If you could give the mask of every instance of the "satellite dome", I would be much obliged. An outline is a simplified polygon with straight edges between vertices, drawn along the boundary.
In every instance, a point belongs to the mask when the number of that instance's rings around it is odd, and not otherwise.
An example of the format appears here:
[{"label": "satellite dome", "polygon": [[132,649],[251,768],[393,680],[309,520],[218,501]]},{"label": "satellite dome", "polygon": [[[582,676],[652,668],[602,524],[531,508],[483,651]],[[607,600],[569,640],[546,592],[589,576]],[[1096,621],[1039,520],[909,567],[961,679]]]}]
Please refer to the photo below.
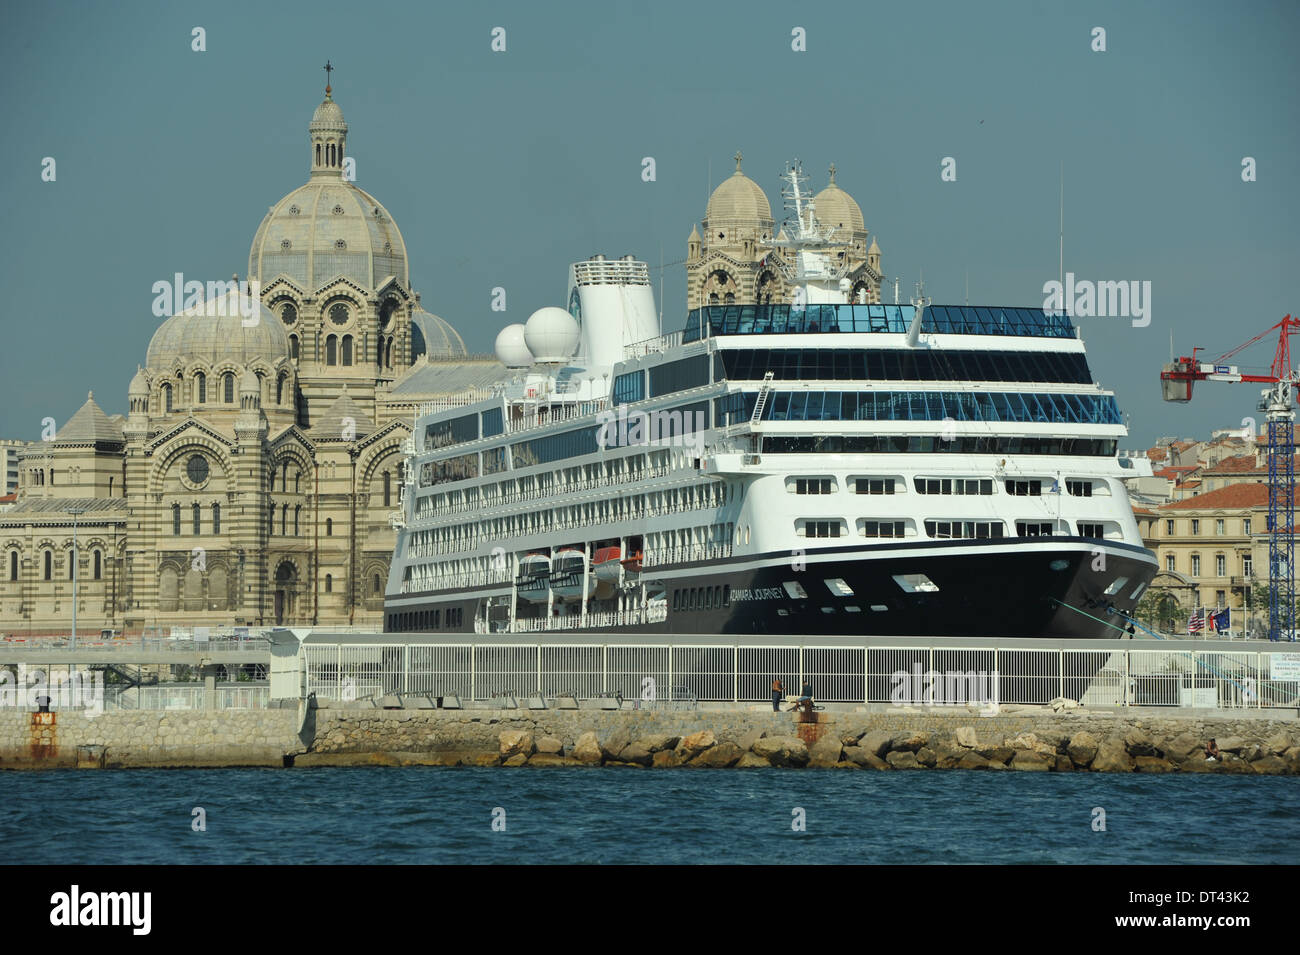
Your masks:
[{"label": "satellite dome", "polygon": [[524,327],[524,340],[528,350],[537,362],[565,362],[574,356],[581,338],[580,328],[572,316],[564,309],[552,306],[539,309],[530,316]]},{"label": "satellite dome", "polygon": [[521,368],[531,366],[533,362],[533,357],[525,341],[525,325],[516,323],[505,327],[498,335],[495,341],[494,350],[498,360],[508,368]]}]

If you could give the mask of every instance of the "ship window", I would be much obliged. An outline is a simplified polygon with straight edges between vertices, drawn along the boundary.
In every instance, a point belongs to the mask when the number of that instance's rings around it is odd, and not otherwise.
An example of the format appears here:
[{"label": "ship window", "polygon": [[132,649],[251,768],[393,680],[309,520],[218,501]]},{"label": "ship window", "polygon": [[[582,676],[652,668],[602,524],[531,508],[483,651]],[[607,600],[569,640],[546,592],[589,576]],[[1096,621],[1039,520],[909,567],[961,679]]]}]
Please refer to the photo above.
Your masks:
[{"label": "ship window", "polygon": [[[907,593],[930,592],[937,592],[941,589],[926,574],[913,574],[893,575],[893,579],[902,590]],[[871,608],[876,610],[876,604]]]},{"label": "ship window", "polygon": [[799,478],[787,485],[788,489],[793,490],[795,494],[804,495],[832,494],[834,488],[834,481],[829,478]]},{"label": "ship window", "polygon": [[613,404],[619,404],[628,403],[643,400],[645,396],[645,371],[638,371],[622,374],[615,377],[613,392]]},{"label": "ship window", "polygon": [[837,538],[841,536],[841,522],[837,520],[819,520],[805,519],[803,522],[804,536],[811,538]]},{"label": "ship window", "polygon": [[675,611],[679,610],[680,606],[680,590],[673,590],[672,603],[672,610]]},{"label": "ship window", "polygon": [[723,585],[722,606],[727,607],[730,603],[730,591],[731,589],[729,584]]},{"label": "ship window", "polygon": [[710,366],[708,354],[701,354],[649,368],[649,389],[650,397],[655,397],[710,384]]},{"label": "ship window", "polygon": [[481,428],[483,437],[492,437],[503,433],[503,417],[501,408],[494,408],[482,412],[481,419]]},{"label": "ship window", "polygon": [[1031,537],[1052,536],[1054,531],[1053,522],[1038,522],[1018,521],[1016,523],[1017,535],[1023,537]]},{"label": "ship window", "polygon": [[997,539],[1004,537],[1004,526],[1002,521],[968,521],[926,520],[925,527],[927,536],[937,539]]},{"label": "ship window", "polygon": [[800,583],[793,581],[787,581],[782,584],[789,597],[793,599],[806,599],[808,595]]},{"label": "ship window", "polygon": [[1146,588],[1147,584],[1145,583],[1140,583],[1129,596],[1129,600],[1137,600],[1139,597]]},{"label": "ship window", "polygon": [[863,520],[858,521],[860,532],[864,537],[873,538],[904,538],[906,522],[890,520]]},{"label": "ship window", "polygon": [[836,596],[853,596],[855,591],[841,578],[832,578],[824,581],[831,593]]},{"label": "ship window", "polygon": [[1066,480],[1067,493],[1073,496],[1090,497],[1093,495],[1093,484],[1091,481],[1079,480]]},{"label": "ship window", "polygon": [[1039,480],[1007,480],[1005,483],[1007,493],[1014,496],[1041,496],[1042,490],[1042,482]]},{"label": "ship window", "polygon": [[1117,578],[1105,589],[1104,594],[1107,596],[1112,596],[1118,593],[1129,580],[1128,576],[1122,576]]},{"label": "ship window", "polygon": [[1105,531],[1104,524],[1100,523],[1086,522],[1078,522],[1078,532],[1081,537],[1101,539],[1105,537]]},{"label": "ship window", "polygon": [[857,494],[890,495],[895,494],[895,478],[858,478],[854,486]]}]

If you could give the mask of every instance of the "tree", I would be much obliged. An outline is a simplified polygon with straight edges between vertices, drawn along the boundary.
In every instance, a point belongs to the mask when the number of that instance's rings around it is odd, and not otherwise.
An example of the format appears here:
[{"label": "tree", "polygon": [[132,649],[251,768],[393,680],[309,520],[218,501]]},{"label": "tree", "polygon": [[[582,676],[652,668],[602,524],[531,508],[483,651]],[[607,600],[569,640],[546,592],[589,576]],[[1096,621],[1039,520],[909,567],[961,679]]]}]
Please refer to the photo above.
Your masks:
[{"label": "tree", "polygon": [[1134,616],[1151,629],[1173,631],[1184,616],[1183,608],[1178,598],[1172,591],[1165,589],[1154,589],[1148,591],[1142,598],[1135,609]]}]

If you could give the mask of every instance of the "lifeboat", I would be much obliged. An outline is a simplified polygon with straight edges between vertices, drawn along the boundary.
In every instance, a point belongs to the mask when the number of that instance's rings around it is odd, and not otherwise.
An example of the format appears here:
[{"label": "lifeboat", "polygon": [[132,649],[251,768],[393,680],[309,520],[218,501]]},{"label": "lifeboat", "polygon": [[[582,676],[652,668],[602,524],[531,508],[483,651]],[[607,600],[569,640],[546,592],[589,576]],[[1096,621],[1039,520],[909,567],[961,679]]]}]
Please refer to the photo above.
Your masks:
[{"label": "lifeboat", "polygon": [[548,556],[540,554],[530,554],[519,561],[519,574],[515,582],[519,598],[533,603],[546,603],[549,597],[548,585],[551,568],[551,560]]},{"label": "lifeboat", "polygon": [[598,548],[594,553],[592,561],[592,570],[596,577],[603,582],[617,583],[620,578],[621,564],[621,550],[617,545]]},{"label": "lifeboat", "polygon": [[628,573],[633,574],[641,573],[643,556],[642,551],[637,550],[622,558],[621,563],[623,567]]},{"label": "lifeboat", "polygon": [[587,558],[583,550],[567,549],[557,552],[551,564],[550,573],[550,587],[556,597],[562,599],[581,599],[584,595],[590,597],[594,592],[598,582],[594,575],[586,573]]}]

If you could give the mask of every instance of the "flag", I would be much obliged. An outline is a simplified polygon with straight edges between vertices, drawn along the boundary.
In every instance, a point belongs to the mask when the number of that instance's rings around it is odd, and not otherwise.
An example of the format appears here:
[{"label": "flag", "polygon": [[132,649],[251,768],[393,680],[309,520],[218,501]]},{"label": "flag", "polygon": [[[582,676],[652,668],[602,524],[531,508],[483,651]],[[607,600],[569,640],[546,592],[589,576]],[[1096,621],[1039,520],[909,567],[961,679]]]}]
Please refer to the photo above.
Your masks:
[{"label": "flag", "polygon": [[1189,618],[1188,625],[1188,633],[1199,633],[1203,631],[1205,622],[1203,612],[1203,610],[1199,609],[1193,612]]},{"label": "flag", "polygon": [[1230,628],[1230,608],[1225,608],[1217,611],[1213,619],[1214,630],[1217,632],[1224,632]]},{"label": "flag", "polygon": [[1055,480],[1054,479],[1048,493],[1055,494],[1059,494],[1061,491],[1059,481]]}]

